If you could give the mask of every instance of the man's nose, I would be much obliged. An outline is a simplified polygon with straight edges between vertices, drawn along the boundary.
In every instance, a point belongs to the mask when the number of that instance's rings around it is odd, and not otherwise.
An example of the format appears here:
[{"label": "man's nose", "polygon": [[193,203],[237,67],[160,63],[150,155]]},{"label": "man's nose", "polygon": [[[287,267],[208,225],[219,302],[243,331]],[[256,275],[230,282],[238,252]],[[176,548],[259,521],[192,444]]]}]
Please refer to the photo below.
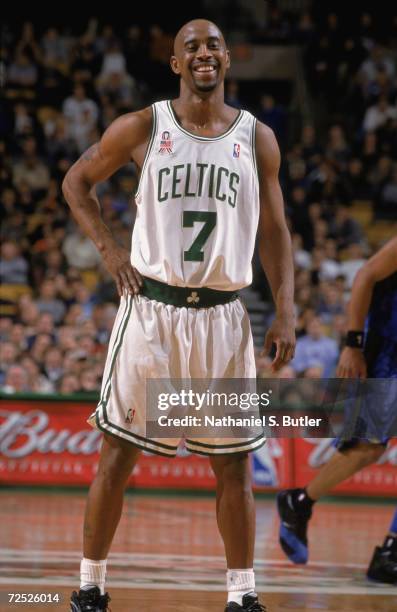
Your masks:
[{"label": "man's nose", "polygon": [[207,59],[213,56],[212,55],[212,54],[205,43],[203,43],[199,48],[197,52],[197,57],[201,59]]}]

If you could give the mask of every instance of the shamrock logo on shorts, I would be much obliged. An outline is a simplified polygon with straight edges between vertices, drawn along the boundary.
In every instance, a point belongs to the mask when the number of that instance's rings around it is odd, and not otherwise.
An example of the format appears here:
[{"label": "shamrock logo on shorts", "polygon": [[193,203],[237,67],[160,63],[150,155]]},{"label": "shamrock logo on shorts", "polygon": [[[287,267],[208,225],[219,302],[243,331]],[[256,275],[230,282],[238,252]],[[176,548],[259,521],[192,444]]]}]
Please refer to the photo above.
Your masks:
[{"label": "shamrock logo on shorts", "polygon": [[192,291],[191,295],[188,298],[187,296],[187,301],[188,303],[192,303],[196,304],[198,303],[200,299],[197,292],[196,291]]}]

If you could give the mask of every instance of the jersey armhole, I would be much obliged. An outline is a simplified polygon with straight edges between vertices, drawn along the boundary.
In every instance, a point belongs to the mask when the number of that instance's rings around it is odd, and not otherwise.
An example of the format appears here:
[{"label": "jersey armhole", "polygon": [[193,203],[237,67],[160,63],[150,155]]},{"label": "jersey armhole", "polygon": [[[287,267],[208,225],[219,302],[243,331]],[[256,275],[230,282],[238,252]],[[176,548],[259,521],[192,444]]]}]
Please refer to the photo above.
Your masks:
[{"label": "jersey armhole", "polygon": [[143,176],[146,169],[147,163],[153,147],[157,130],[157,113],[156,104],[152,104],[151,108],[152,112],[152,128],[148,145],[146,151],[139,179],[137,188],[135,192],[134,197],[136,199],[140,193],[140,189],[142,184]]},{"label": "jersey armhole", "polygon": [[259,182],[258,168],[257,166],[256,145],[256,129],[257,121],[255,117],[254,116],[252,121],[251,136],[251,151],[253,167],[254,167],[254,172]]}]

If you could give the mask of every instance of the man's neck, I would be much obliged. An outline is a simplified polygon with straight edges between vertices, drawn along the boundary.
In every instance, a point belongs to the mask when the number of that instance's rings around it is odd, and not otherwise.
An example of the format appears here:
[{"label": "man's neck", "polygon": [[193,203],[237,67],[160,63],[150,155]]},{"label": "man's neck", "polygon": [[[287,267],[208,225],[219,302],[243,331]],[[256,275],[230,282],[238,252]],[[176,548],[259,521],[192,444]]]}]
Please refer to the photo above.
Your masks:
[{"label": "man's neck", "polygon": [[214,120],[226,115],[225,111],[227,108],[224,101],[224,92],[223,86],[214,91],[201,96],[181,87],[180,97],[173,101],[173,106],[179,117],[189,123],[199,126],[203,126]]}]

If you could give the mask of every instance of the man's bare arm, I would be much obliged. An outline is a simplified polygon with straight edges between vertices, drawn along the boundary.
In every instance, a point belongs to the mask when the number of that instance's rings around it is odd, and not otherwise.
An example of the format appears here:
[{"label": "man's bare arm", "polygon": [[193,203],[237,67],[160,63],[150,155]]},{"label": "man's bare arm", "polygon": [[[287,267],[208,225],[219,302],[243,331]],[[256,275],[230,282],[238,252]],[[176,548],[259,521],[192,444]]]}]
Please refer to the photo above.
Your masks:
[{"label": "man's bare arm", "polygon": [[136,270],[131,267],[129,260],[129,252],[119,246],[101,216],[100,206],[95,191],[95,185],[105,180],[133,158],[141,165],[142,154],[149,139],[152,118],[150,108],[136,113],[130,113],[122,116],[114,121],[105,132],[99,142],[90,147],[70,169],[66,175],[62,187],[64,196],[70,207],[73,214],[84,233],[90,237],[96,245],[104,260],[105,265],[115,280],[120,296],[126,290],[135,293],[139,291],[140,277]]},{"label": "man's bare arm", "polygon": [[[372,297],[375,284],[394,273],[397,272],[397,238],[393,238],[388,243],[366,262],[364,266],[359,270],[354,280],[350,300],[348,306],[347,329],[354,331],[363,331],[366,317],[367,317]],[[367,371],[365,359],[361,349],[346,346],[343,350],[340,357],[337,370],[337,376],[345,378],[354,378],[359,377],[364,379],[367,375]]]},{"label": "man's bare arm", "polygon": [[353,284],[348,310],[348,317],[347,328],[353,330],[363,330],[366,317],[368,313],[374,287],[375,284],[397,271],[397,238],[393,238],[388,243],[366,262],[364,266],[358,271]]},{"label": "man's bare arm", "polygon": [[277,344],[277,353],[272,367],[276,370],[293,357],[295,345],[294,316],[294,269],[290,234],[286,222],[284,211],[283,199],[278,177],[280,165],[280,152],[273,132],[266,126],[258,122],[256,136],[256,149],[260,189],[259,252],[260,260],[270,285],[276,308],[276,318],[266,337],[265,344],[265,352],[269,351],[273,342]]}]

